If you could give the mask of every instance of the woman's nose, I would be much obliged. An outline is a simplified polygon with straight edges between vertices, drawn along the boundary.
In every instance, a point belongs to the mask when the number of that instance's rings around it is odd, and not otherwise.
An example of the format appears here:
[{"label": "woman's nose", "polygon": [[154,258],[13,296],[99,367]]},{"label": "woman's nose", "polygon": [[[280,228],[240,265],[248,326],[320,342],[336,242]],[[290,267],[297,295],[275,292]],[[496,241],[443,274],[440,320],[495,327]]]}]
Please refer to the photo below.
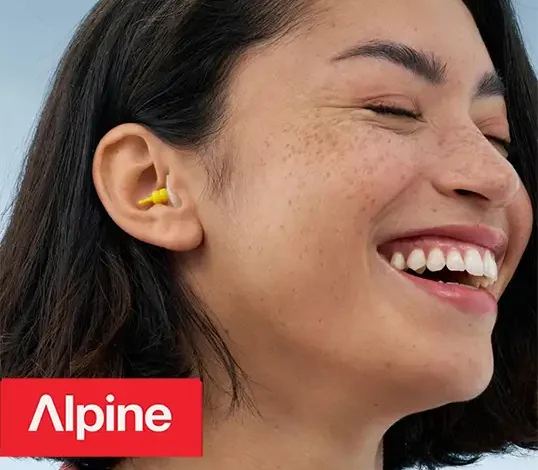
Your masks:
[{"label": "woman's nose", "polygon": [[500,208],[508,206],[514,199],[520,187],[520,179],[518,174],[507,158],[503,155],[484,137],[480,135],[471,139],[467,138],[461,145],[453,145],[449,152],[444,153],[443,158],[433,159],[432,163],[434,167],[432,180],[432,184],[438,192],[446,196],[456,198],[467,197],[467,199],[492,208]]}]

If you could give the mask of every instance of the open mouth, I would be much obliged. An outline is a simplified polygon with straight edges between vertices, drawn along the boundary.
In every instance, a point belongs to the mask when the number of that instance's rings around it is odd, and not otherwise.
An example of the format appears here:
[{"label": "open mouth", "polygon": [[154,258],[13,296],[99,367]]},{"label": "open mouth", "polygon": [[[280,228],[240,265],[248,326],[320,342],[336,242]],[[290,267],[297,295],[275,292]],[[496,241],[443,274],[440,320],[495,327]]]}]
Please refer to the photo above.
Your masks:
[{"label": "open mouth", "polygon": [[483,226],[452,226],[419,229],[400,234],[381,243],[377,249],[378,253],[392,268],[393,272],[400,275],[428,294],[466,314],[476,314],[481,318],[492,318],[489,314],[496,314],[498,309],[497,281],[500,268],[504,260],[509,240],[504,233],[498,230]]},{"label": "open mouth", "polygon": [[420,237],[420,238],[392,241],[378,248],[379,253],[393,268],[415,277],[440,283],[455,284],[476,289],[486,289],[496,282],[498,277],[498,269],[494,254],[489,250],[478,246],[445,239]]},{"label": "open mouth", "polygon": [[466,272],[459,272],[451,271],[445,268],[440,271],[434,272],[424,269],[423,272],[419,272],[408,269],[404,270],[407,274],[428,280],[438,282],[460,284],[469,286],[473,286],[477,282],[475,277]]}]

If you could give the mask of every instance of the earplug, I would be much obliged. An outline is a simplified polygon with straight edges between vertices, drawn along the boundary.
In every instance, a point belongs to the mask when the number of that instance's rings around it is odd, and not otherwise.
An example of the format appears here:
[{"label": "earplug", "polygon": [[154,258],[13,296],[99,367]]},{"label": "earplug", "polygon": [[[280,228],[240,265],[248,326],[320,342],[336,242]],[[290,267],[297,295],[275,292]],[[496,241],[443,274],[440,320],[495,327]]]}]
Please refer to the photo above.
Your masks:
[{"label": "earplug", "polygon": [[151,195],[145,199],[139,201],[139,205],[144,205],[148,203],[159,204],[164,204],[168,203],[168,201],[169,197],[166,189],[159,189],[161,190],[153,191]]},{"label": "earplug", "polygon": [[166,187],[152,192],[150,196],[145,199],[139,201],[138,204],[143,205],[150,203],[155,204],[166,204],[171,203],[173,207],[179,207],[180,203],[179,198],[170,190],[169,183],[169,178],[167,175],[166,182]]},{"label": "earplug", "polygon": [[167,175],[166,180],[166,189],[170,202],[173,207],[179,207],[181,206],[181,202],[179,198],[172,192],[169,183],[169,175]]}]

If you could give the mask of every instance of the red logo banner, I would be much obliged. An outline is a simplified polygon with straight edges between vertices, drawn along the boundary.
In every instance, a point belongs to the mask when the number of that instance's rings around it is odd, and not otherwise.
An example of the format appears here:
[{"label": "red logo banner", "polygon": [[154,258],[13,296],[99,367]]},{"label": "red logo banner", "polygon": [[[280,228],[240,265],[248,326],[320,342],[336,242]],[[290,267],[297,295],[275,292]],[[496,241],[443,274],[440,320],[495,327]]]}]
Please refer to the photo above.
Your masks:
[{"label": "red logo banner", "polygon": [[3,379],[0,383],[0,456],[15,457],[198,457],[202,455],[202,382],[198,379]]}]

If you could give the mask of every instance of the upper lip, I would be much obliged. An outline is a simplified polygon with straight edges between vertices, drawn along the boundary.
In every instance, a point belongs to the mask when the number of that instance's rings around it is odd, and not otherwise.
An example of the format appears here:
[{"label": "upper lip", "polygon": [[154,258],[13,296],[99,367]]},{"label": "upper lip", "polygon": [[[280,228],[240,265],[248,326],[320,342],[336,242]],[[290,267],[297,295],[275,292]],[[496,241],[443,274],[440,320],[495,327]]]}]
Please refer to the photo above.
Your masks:
[{"label": "upper lip", "polygon": [[391,241],[420,236],[435,236],[447,238],[469,243],[488,249],[493,253],[498,261],[502,260],[506,252],[508,244],[508,238],[504,232],[500,230],[485,226],[475,225],[471,226],[461,225],[448,225],[443,226],[411,230],[391,237],[385,240],[383,244]]}]

